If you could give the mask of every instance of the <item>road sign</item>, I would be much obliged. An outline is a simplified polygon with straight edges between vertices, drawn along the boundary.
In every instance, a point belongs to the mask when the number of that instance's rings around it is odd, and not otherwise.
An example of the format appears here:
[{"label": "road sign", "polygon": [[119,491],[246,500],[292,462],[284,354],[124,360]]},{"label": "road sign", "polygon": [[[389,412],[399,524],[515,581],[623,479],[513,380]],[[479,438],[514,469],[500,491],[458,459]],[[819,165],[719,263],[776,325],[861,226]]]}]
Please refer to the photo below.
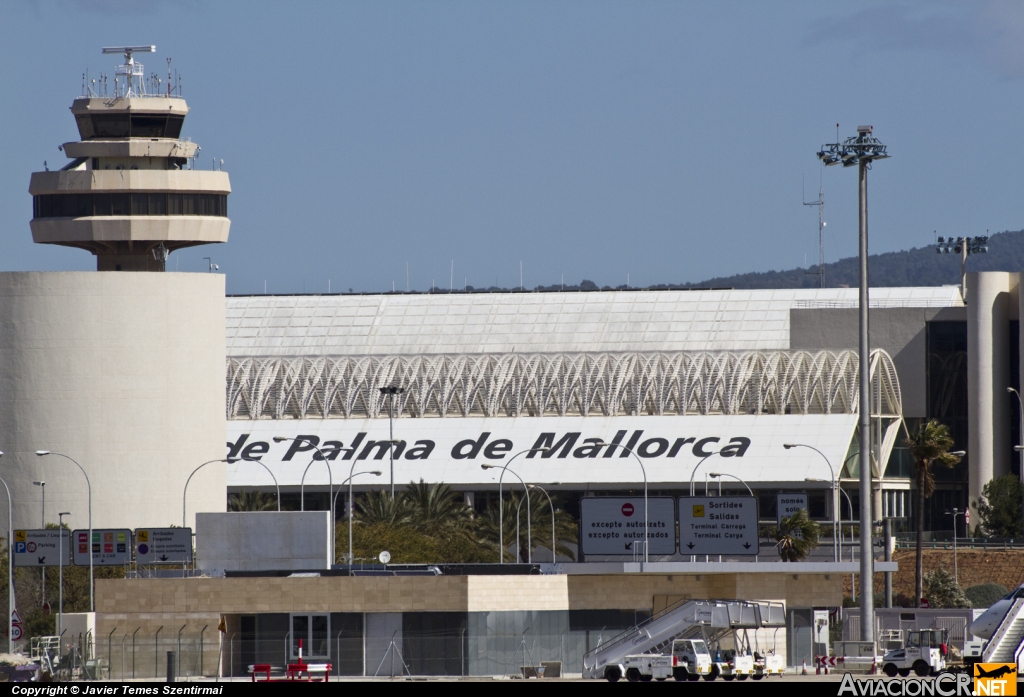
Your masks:
[{"label": "road sign", "polygon": [[[60,532],[56,529],[38,529],[34,530],[15,530],[14,539],[14,564],[18,567],[40,567],[51,566],[56,567],[60,565],[58,553],[61,546],[60,539]],[[63,566],[71,566],[71,534],[66,528],[63,532]]]},{"label": "road sign", "polygon": [[[583,497],[580,503],[580,544],[583,555],[626,555],[643,554],[642,543],[634,549],[634,542],[642,542],[644,535],[644,497],[626,498],[598,497]],[[674,502],[670,497],[649,497],[648,502],[648,523],[649,555],[674,554],[676,550]]]},{"label": "road sign", "polygon": [[149,564],[187,564],[192,562],[192,528],[150,528],[136,530],[135,537],[136,563],[140,565]]},{"label": "road sign", "polygon": [[17,641],[21,639],[23,635],[21,619],[16,609],[12,611],[11,621],[11,638],[13,641]]},{"label": "road sign", "polygon": [[777,525],[782,526],[782,518],[791,516],[799,510],[808,510],[808,496],[806,492],[794,493],[777,493]]},{"label": "road sign", "polygon": [[753,497],[680,497],[679,502],[679,526],[680,550],[681,554],[706,555],[755,555],[759,553],[757,499]]},{"label": "road sign", "polygon": [[75,565],[88,566],[90,562],[90,545],[93,566],[116,565],[121,565],[130,563],[132,559],[132,534],[130,529],[93,529],[91,545],[89,539],[89,529],[72,531],[72,552]]}]

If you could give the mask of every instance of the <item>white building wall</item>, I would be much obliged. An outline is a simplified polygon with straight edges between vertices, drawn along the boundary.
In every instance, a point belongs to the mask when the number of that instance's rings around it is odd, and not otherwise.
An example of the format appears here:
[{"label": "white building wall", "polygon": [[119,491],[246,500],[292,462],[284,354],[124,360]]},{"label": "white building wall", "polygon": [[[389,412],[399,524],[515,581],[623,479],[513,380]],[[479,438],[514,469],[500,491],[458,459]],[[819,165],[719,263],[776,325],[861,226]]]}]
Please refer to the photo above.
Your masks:
[{"label": "white building wall", "polygon": [[[74,464],[57,456],[37,457],[34,451],[43,449],[66,454],[81,463],[91,479],[93,527],[165,526],[182,523],[182,488],[190,472],[201,463],[223,457],[226,425],[224,414],[225,336],[224,276],[216,274],[101,272],[0,273],[0,451],[0,474],[12,489],[15,528],[41,525],[40,489],[32,481],[46,481],[46,522],[56,522],[58,511],[71,511],[65,521],[74,528],[88,526],[85,480]],[[194,477],[189,489],[189,525],[196,511],[225,510],[225,465],[213,464]]]}]

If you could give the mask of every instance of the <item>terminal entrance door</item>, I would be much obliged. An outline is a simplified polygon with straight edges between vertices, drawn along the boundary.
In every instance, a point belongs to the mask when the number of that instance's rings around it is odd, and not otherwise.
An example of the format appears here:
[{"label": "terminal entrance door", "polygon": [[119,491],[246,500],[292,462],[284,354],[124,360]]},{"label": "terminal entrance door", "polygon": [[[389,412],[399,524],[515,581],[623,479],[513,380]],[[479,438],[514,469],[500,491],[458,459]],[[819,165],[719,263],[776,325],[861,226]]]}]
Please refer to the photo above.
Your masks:
[{"label": "terminal entrance door", "polygon": [[301,639],[303,660],[310,662],[317,662],[328,661],[330,657],[330,630],[329,613],[293,613],[290,617],[290,660],[295,661],[299,658],[299,643]]}]

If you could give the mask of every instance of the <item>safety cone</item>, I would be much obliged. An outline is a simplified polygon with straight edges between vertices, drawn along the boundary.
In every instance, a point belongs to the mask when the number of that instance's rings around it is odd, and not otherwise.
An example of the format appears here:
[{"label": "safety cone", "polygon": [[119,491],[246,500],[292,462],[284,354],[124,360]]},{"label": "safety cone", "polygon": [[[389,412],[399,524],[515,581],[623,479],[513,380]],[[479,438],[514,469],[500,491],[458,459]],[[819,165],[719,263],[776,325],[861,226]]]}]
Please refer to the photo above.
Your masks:
[{"label": "safety cone", "polygon": [[805,658],[802,662],[802,668],[801,675],[805,676],[808,675],[806,663],[806,662]]}]

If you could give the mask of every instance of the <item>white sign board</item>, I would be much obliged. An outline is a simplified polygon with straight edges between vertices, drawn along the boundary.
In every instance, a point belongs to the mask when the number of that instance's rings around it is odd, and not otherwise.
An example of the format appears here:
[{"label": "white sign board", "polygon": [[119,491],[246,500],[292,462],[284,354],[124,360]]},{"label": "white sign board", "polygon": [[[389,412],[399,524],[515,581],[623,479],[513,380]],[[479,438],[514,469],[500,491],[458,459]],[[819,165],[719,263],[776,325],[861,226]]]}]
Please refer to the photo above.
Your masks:
[{"label": "white sign board", "polygon": [[150,564],[187,564],[192,562],[192,528],[151,528],[149,529],[136,529],[135,536],[136,561],[138,565]]},{"label": "white sign board", "polygon": [[[132,559],[132,534],[130,529],[93,529],[91,546],[93,566],[129,564]],[[88,566],[90,562],[89,529],[72,531],[72,537],[73,557],[75,565]]]},{"label": "white sign board", "polygon": [[759,554],[757,498],[748,497],[680,497],[679,502],[679,524],[680,550],[681,554],[704,555],[754,555]]},{"label": "white sign board", "polygon": [[[14,530],[14,565],[20,567],[30,567],[61,566],[59,552],[61,547],[60,532],[56,529],[38,529],[34,530]],[[71,532],[65,529],[63,533],[63,566],[71,566]]]},{"label": "white sign board", "polygon": [[800,510],[808,510],[808,496],[806,492],[798,493],[777,493],[777,525],[782,526],[782,518],[791,516]]},{"label": "white sign board", "polygon": [[[580,502],[580,549],[584,555],[630,555],[643,553],[642,544],[634,549],[634,542],[644,540],[644,497],[621,498],[601,497],[583,497]],[[676,550],[674,499],[666,497],[648,497],[647,525],[650,555],[674,554]]]}]

